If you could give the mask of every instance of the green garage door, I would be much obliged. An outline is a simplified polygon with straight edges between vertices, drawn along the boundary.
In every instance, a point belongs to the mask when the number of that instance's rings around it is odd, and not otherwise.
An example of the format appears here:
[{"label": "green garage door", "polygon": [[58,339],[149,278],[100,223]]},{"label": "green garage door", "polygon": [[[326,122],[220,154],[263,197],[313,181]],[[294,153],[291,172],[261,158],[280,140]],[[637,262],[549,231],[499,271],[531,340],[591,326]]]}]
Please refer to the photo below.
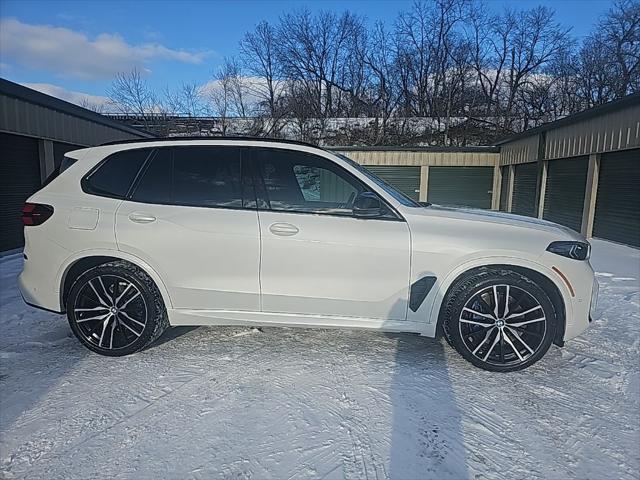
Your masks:
[{"label": "green garage door", "polygon": [[428,186],[428,202],[440,205],[464,206],[468,207],[490,209],[491,205],[493,180],[493,167],[429,167]]},{"label": "green garage door", "polygon": [[603,154],[600,161],[599,177],[593,231],[593,236],[635,246],[640,248],[640,149]]},{"label": "green garage door", "polygon": [[23,227],[21,216],[21,210],[27,198],[40,188],[40,169],[38,147],[38,141],[32,138],[15,135],[0,133],[0,252],[24,246]]},{"label": "green garage door", "polygon": [[529,216],[536,216],[536,211],[535,201],[536,199],[537,175],[538,169],[537,163],[527,163],[515,166],[515,171],[513,188],[512,209],[512,213]]},{"label": "green garage door", "polygon": [[588,156],[575,158],[549,161],[548,165],[543,217],[545,219],[571,228],[579,232],[581,228],[586,185],[588,165]]},{"label": "green garage door", "polygon": [[417,166],[374,166],[364,165],[368,170],[399,190],[409,197],[417,201],[419,200],[420,178],[420,173],[421,167]]}]

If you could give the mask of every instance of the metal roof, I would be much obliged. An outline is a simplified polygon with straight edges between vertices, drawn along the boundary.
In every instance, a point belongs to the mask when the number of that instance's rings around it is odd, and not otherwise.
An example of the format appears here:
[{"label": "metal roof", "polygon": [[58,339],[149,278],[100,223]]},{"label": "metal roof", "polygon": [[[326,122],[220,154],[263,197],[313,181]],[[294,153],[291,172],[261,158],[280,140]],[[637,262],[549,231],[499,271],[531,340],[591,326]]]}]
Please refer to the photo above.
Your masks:
[{"label": "metal roof", "polygon": [[151,133],[123,124],[100,114],[71,103],[37,91],[2,78],[0,78],[0,95],[16,98],[29,103],[38,105],[102,125],[131,134],[147,138],[154,137]]},{"label": "metal roof", "polygon": [[640,104],[640,93],[635,93],[613,101],[594,107],[582,111],[542,125],[526,130],[523,132],[507,137],[496,142],[495,145],[499,146],[507,143],[561,127],[596,117],[610,112],[619,110]]},{"label": "metal roof", "polygon": [[256,141],[270,143],[276,143],[293,144],[321,149],[325,149],[323,147],[300,141],[265,137],[243,136],[175,136],[173,137],[161,137],[138,139],[133,139],[107,142],[100,145],[101,146],[135,143],[156,142],[161,142],[165,141],[169,142],[184,141]]}]

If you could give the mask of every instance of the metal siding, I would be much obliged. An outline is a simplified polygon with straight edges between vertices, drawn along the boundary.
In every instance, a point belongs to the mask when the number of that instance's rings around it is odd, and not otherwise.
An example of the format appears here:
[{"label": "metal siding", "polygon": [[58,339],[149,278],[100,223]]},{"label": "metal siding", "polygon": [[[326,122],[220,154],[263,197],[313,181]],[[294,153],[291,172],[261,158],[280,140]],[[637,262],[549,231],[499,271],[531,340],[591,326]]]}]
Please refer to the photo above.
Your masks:
[{"label": "metal siding", "polygon": [[640,149],[604,154],[600,160],[598,184],[593,232],[593,236],[631,245],[640,248]]},{"label": "metal siding", "polygon": [[569,227],[577,231],[581,230],[589,156],[575,158],[550,161],[547,168],[547,177],[543,215],[544,219]]},{"label": "metal siding", "polygon": [[506,144],[501,148],[499,161],[501,165],[506,165],[528,163],[537,159],[538,141],[539,135],[533,135]]},{"label": "metal siding", "polygon": [[514,185],[513,190],[512,213],[529,216],[535,216],[536,212],[535,203],[536,199],[537,177],[538,168],[536,163],[515,165]]},{"label": "metal siding", "polygon": [[547,130],[547,142],[545,150],[545,159],[555,159],[565,157],[587,155],[591,153],[606,152],[640,147],[640,106],[636,105],[600,115],[589,119],[553,129]]},{"label": "metal siding", "polygon": [[420,181],[420,167],[410,166],[366,166],[367,169],[414,200],[419,201]]},{"label": "metal siding", "polygon": [[0,117],[0,131],[15,134],[63,142],[85,146],[89,146],[116,140],[126,140],[138,138],[144,138],[144,134],[136,135],[105,125],[36,104],[30,103],[20,99],[0,94],[0,109],[2,113]]},{"label": "metal siding", "polygon": [[427,201],[435,204],[446,205],[465,206],[477,208],[490,209],[491,205],[493,182],[493,167],[430,167],[429,172]]},{"label": "metal siding", "polygon": [[27,198],[40,188],[40,164],[38,146],[38,140],[22,136],[0,133],[0,252],[24,246],[23,229],[21,218],[21,210]]},{"label": "metal siding", "polygon": [[340,153],[363,165],[397,166],[493,166],[498,162],[500,154],[493,152],[447,152],[425,151],[387,150],[368,150],[359,151],[351,150],[342,151],[337,149],[335,153]]}]

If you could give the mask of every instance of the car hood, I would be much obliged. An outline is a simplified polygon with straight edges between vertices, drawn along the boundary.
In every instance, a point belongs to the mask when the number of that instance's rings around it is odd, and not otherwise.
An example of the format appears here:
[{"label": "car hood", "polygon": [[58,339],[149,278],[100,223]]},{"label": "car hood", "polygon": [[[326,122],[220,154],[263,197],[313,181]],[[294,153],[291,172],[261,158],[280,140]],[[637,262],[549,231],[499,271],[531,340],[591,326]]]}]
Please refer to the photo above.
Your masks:
[{"label": "car hood", "polygon": [[467,208],[450,207],[437,205],[431,205],[423,208],[414,208],[403,210],[403,212],[412,217],[423,217],[448,218],[454,220],[477,222],[488,224],[505,225],[539,231],[543,231],[558,237],[563,240],[570,240],[585,241],[584,236],[569,228],[552,222],[536,218],[496,211]]}]

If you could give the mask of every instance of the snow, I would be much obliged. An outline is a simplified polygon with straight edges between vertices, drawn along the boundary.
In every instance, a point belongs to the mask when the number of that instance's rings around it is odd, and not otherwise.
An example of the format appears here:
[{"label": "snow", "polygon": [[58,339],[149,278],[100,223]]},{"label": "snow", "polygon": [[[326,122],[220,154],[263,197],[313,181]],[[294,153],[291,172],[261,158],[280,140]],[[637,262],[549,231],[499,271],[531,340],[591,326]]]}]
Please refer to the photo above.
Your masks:
[{"label": "snow", "polygon": [[164,478],[224,479],[363,478],[504,479],[523,478],[639,478],[640,463],[640,251],[594,239],[593,264],[599,274],[601,316],[587,333],[562,348],[553,347],[542,361],[524,372],[500,375],[475,369],[441,341],[404,335],[335,330],[212,328],[175,328],[149,350],[124,358],[105,358],[87,351],[72,337],[65,317],[25,307],[15,285],[21,265],[20,254],[1,259],[0,372],[0,477],[9,479]]}]

